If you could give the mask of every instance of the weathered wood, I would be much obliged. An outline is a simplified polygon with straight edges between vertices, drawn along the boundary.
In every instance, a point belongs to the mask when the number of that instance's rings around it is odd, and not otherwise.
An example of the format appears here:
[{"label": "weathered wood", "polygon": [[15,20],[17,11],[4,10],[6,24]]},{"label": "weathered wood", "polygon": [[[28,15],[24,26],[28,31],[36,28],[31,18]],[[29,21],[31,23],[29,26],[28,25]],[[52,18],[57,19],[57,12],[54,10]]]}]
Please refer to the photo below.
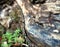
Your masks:
[{"label": "weathered wood", "polygon": [[[54,47],[58,46],[59,47],[60,43],[60,33],[59,33],[60,31],[56,29],[58,27],[55,28],[55,23],[57,27],[57,25],[55,22],[57,22],[52,19],[57,17],[55,16],[56,17],[51,17],[56,13],[60,13],[60,5],[59,7],[60,3],[58,3],[58,1],[53,0],[55,1],[47,0],[46,3],[42,4],[34,4],[36,5],[30,4],[32,3],[28,0],[16,0],[18,4],[21,8],[24,15],[25,23],[25,29],[26,29],[29,34],[30,32],[30,35],[28,34],[30,38],[33,38],[33,40],[36,40],[35,43],[40,44],[42,41],[42,43],[44,46],[43,47],[47,46],[45,47],[47,47],[51,46],[49,47]],[[49,14],[46,14],[47,11]],[[58,32],[59,34],[57,34]],[[53,2],[54,2],[54,3],[53,4]],[[46,17],[46,15],[47,15],[47,16]],[[47,23],[47,24],[46,25],[46,23]],[[60,25],[59,24],[59,26],[60,26]],[[46,27],[47,27],[47,28],[46,29]],[[56,32],[56,33],[55,34],[55,32]],[[58,36],[58,37],[57,38],[57,36]],[[57,41],[57,42],[56,43],[56,41]],[[59,42],[58,43],[58,41],[59,41]]]}]

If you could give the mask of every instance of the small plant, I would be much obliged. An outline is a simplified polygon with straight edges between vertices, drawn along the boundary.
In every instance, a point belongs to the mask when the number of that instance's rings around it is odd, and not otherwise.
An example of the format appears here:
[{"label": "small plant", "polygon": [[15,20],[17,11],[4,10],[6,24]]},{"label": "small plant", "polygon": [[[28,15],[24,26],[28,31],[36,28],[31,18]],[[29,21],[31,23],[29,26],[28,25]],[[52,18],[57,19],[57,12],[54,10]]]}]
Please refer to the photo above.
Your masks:
[{"label": "small plant", "polygon": [[24,42],[24,38],[21,36],[24,36],[20,33],[23,32],[19,29],[17,29],[13,32],[15,33],[10,33],[8,30],[6,33],[2,35],[2,42],[1,47],[10,47],[13,43],[17,43],[22,44]]}]

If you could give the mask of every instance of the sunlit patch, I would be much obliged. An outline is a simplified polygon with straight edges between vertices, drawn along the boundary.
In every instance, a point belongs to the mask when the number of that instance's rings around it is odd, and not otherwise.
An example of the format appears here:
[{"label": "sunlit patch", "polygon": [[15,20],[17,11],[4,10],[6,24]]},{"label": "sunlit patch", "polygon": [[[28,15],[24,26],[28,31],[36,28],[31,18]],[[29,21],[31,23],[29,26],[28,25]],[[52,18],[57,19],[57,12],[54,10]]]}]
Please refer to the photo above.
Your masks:
[{"label": "sunlit patch", "polygon": [[53,32],[58,33],[60,32],[57,30],[53,30]]}]

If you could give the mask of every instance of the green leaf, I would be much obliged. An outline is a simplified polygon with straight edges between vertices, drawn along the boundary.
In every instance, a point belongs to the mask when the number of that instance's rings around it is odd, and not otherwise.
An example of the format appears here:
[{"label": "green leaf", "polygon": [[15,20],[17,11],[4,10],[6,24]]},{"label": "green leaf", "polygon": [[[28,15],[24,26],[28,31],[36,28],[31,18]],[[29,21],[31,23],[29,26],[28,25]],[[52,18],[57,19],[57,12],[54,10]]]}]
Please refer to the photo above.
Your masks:
[{"label": "green leaf", "polygon": [[9,47],[7,43],[8,42],[3,42],[1,45],[1,47]]},{"label": "green leaf", "polygon": [[19,37],[18,40],[18,41],[21,45],[25,40],[21,37]]}]

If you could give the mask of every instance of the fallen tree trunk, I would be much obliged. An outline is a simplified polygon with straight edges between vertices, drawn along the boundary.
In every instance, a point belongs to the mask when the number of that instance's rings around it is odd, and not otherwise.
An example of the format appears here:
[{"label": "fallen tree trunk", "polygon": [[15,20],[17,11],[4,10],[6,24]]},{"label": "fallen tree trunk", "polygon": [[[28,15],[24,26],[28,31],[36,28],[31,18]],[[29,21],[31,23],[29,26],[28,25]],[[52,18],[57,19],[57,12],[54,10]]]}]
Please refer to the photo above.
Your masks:
[{"label": "fallen tree trunk", "polygon": [[[59,24],[60,27],[60,24],[58,23],[56,23],[57,22],[53,20],[53,18],[58,19],[56,17],[58,16],[54,16],[56,12],[57,13],[59,14],[60,13],[59,8],[60,10],[60,7],[56,6],[56,4],[60,4],[60,3],[56,3],[59,1],[55,1],[53,4],[52,1],[50,2],[47,0],[46,3],[42,4],[38,3],[40,4],[34,4],[36,5],[32,4],[31,3],[29,0],[16,0],[16,1],[21,8],[24,15],[25,23],[25,29],[27,30],[27,34],[31,40],[32,38],[35,43],[36,45],[37,43],[38,47],[40,47],[42,44],[43,46],[44,47],[50,47],[48,46],[53,47],[57,47],[55,46],[59,47],[60,43],[60,33],[58,32],[60,32],[57,28],[56,26],[55,28],[55,24],[57,27],[57,24]],[[54,8],[54,9],[53,10],[53,8]],[[57,10],[57,8],[58,8],[58,9]],[[53,16],[53,17],[52,18],[52,16]],[[60,17],[60,16],[59,15],[59,17]],[[60,29],[60,28],[59,27],[59,29]]]}]

